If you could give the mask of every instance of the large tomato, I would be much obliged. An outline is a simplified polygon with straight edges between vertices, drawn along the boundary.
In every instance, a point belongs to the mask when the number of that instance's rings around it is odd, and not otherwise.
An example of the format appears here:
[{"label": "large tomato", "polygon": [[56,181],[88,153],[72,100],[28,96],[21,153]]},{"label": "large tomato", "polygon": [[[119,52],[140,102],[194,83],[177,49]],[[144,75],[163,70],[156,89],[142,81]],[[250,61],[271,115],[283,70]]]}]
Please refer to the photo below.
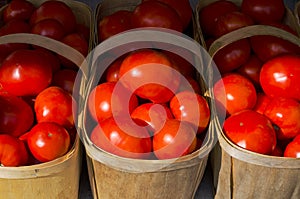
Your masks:
[{"label": "large tomato", "polygon": [[300,158],[300,135],[299,135],[295,137],[286,147],[284,151],[284,157]]},{"label": "large tomato", "polygon": [[31,29],[31,33],[36,34],[37,34],[51,38],[57,40],[61,40],[65,35],[65,33],[63,25],[59,22],[57,20],[53,19],[49,18],[51,19],[45,19],[40,21],[33,25],[33,26]]},{"label": "large tomato", "polygon": [[259,153],[264,154],[271,154],[275,148],[277,143],[276,134],[271,122],[268,118],[261,114],[255,111],[249,110],[245,110],[240,112],[239,112],[232,115],[227,118],[224,123],[223,130],[225,134],[232,142],[241,147],[248,150]]},{"label": "large tomato", "polygon": [[31,16],[35,9],[35,7],[30,1],[24,0],[12,0],[4,9],[2,14],[3,20],[6,23],[11,20],[15,19],[28,20]]},{"label": "large tomato", "polygon": [[33,96],[39,94],[43,90],[50,85],[52,78],[52,66],[44,56],[43,54],[36,50],[29,50],[25,49],[23,50],[19,50],[12,53],[4,60],[0,69],[0,85],[8,92],[17,96]]}]

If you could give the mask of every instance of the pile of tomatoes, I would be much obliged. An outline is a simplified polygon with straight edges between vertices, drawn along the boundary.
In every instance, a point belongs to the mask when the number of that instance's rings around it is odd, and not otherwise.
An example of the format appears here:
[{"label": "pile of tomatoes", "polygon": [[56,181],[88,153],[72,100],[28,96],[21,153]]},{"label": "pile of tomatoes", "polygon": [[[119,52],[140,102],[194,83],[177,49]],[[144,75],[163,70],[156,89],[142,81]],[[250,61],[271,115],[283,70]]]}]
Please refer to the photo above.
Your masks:
[{"label": "pile of tomatoes", "polygon": [[[9,43],[0,45],[0,110],[0,161],[3,166],[17,166],[30,165],[42,162],[50,161],[62,156],[68,152],[72,146],[76,136],[76,130],[74,126],[73,111],[72,105],[74,101],[72,95],[74,83],[78,69],[72,62],[57,54],[44,48],[26,43]],[[0,28],[0,36],[17,33],[28,33],[37,34],[60,41],[76,49],[86,57],[88,51],[89,29],[86,25],[77,23],[75,15],[70,7],[62,1],[47,1],[38,6],[33,5],[30,1],[22,0],[13,0],[3,8],[1,15],[3,24]]]},{"label": "pile of tomatoes", "polygon": [[[300,158],[300,127],[299,122],[300,116],[299,85],[300,71],[299,67],[300,61],[300,48],[299,43],[293,43],[279,36],[253,34],[252,36],[238,40],[218,50],[213,58],[221,74],[221,79],[216,80],[213,88],[219,111],[224,113],[223,132],[231,141],[241,147],[251,151],[267,155]],[[298,37],[293,28],[283,23],[286,9],[282,0],[267,1],[249,0],[242,0],[240,7],[230,1],[224,1],[216,1],[202,8],[199,13],[199,17],[204,36],[208,46],[216,39],[235,30],[245,27],[257,24],[279,28],[287,32],[289,37]]]}]

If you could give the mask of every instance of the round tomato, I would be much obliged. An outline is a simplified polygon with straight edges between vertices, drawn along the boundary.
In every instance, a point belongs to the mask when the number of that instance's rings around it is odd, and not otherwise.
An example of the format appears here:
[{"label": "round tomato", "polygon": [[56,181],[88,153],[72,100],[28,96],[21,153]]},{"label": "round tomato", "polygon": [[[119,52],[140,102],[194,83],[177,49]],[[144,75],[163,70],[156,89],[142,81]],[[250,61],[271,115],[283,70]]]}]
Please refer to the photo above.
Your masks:
[{"label": "round tomato", "polygon": [[7,4],[7,5],[4,9],[2,15],[3,21],[6,23],[11,20],[15,19],[28,20],[31,16],[35,9],[35,7],[30,1],[24,0],[12,0],[11,2]]},{"label": "round tomato", "polygon": [[110,153],[120,156],[130,158],[142,159],[146,159],[150,158],[152,149],[152,142],[149,134],[147,130],[139,126],[132,126],[133,122],[130,118],[120,117],[110,117],[100,122],[93,130],[90,136],[91,141],[97,146],[102,149]]},{"label": "round tomato", "polygon": [[52,78],[52,67],[50,63],[44,56],[43,54],[36,50],[29,50],[25,49],[23,50],[19,50],[12,53],[4,60],[0,69],[0,84],[3,89],[14,95],[19,96],[33,96],[39,94],[43,90],[50,85]]},{"label": "round tomato", "polygon": [[31,29],[31,33],[40,35],[44,36],[57,40],[59,40],[63,38],[65,34],[64,29],[64,28],[61,23],[54,19],[46,19],[42,20],[33,25],[33,26]]},{"label": "round tomato", "polygon": [[224,134],[235,144],[245,149],[255,152],[268,155],[272,153],[275,148],[277,143],[275,131],[269,119],[263,115],[255,111],[249,110],[245,110],[234,114],[230,116],[225,120],[223,128]]},{"label": "round tomato", "polygon": [[119,80],[119,73],[120,67],[122,63],[123,59],[123,57],[116,59],[113,63],[109,65],[109,66],[105,72],[105,80],[108,82],[115,82]]},{"label": "round tomato", "polygon": [[286,147],[284,151],[284,157],[300,158],[300,135],[299,135],[295,137]]},{"label": "round tomato", "polygon": [[56,71],[53,75],[52,84],[53,86],[57,86],[63,89],[69,93],[72,94],[73,92],[74,85],[77,74],[77,71],[70,69],[63,69]]},{"label": "round tomato", "polygon": [[34,126],[29,132],[26,136],[26,140],[29,148],[32,154],[35,158],[41,162],[45,162],[53,160],[60,157],[64,155],[68,152],[70,145],[70,137],[66,129],[60,125],[56,123],[48,122],[42,122],[44,123],[39,123]]},{"label": "round tomato", "polygon": [[255,105],[253,109],[251,109],[261,114],[263,114],[268,104],[270,103],[271,99],[271,98],[264,93],[262,92],[258,92],[257,95],[257,100]]}]

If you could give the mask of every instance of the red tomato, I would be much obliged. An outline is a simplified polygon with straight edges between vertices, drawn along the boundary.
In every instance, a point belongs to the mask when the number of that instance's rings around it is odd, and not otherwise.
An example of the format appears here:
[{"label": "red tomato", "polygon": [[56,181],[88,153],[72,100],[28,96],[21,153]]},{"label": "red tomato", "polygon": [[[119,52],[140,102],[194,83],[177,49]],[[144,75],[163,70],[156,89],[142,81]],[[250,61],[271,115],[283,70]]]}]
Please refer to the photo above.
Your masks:
[{"label": "red tomato", "polygon": [[256,23],[271,22],[275,21],[277,22],[281,22],[284,16],[285,12],[285,8],[284,1],[282,0],[262,1],[263,0],[243,0],[241,6],[241,8],[242,12],[250,16]]},{"label": "red tomato", "polygon": [[35,101],[34,109],[36,114],[36,118],[38,123],[45,122],[54,122],[61,125],[67,129],[74,127],[74,122],[72,108],[73,97],[66,91],[59,87],[54,86],[50,86],[38,94]]},{"label": "red tomato", "polygon": [[123,57],[117,59],[111,64],[110,64],[105,73],[105,80],[108,82],[115,82],[119,80],[119,73],[120,67],[122,63],[123,59]]},{"label": "red tomato", "polygon": [[216,101],[225,108],[228,115],[230,115],[241,111],[247,109],[251,109],[255,106],[257,98],[257,96],[255,88],[252,82],[248,79],[243,76],[236,73],[232,73],[225,76],[219,80],[215,83],[213,88]]},{"label": "red tomato", "polygon": [[268,104],[270,103],[271,99],[269,96],[265,95],[266,94],[262,92],[258,92],[257,95],[257,100],[255,105],[253,109],[251,109],[261,114],[263,114]]},{"label": "red tomato", "polygon": [[300,135],[299,135],[295,137],[286,147],[284,151],[284,157],[299,158],[300,158]]},{"label": "red tomato", "polygon": [[117,117],[110,117],[100,122],[93,130],[90,137],[91,141],[97,146],[110,153],[120,156],[129,158],[144,159],[149,159],[151,154],[152,148],[152,142],[149,134],[146,129],[138,126],[133,126],[129,124],[132,123],[131,118]]},{"label": "red tomato", "polygon": [[98,25],[98,38],[101,42],[102,41],[114,35],[130,29],[132,28],[131,21],[132,12],[130,11],[124,10],[120,10],[115,12],[110,15],[106,16],[99,20]]},{"label": "red tomato", "polygon": [[153,140],[153,149],[155,156],[159,159],[165,159],[178,158],[185,155],[192,153],[196,149],[197,143],[196,133],[192,126],[187,123],[174,119],[166,120],[165,124],[162,129],[154,133]]},{"label": "red tomato", "polygon": [[298,67],[300,63],[300,56],[296,55],[282,55],[284,56],[279,56],[270,60],[263,65],[260,74],[260,83],[263,90],[266,94],[272,97],[278,97],[280,96],[294,98],[300,101],[300,68]]},{"label": "red tomato", "polygon": [[38,94],[44,89],[50,85],[52,78],[52,66],[44,56],[36,50],[28,50],[19,50],[12,53],[4,60],[0,69],[0,84],[3,88],[5,90],[14,95],[19,96],[33,96]]},{"label": "red tomato", "polygon": [[239,7],[231,1],[223,0],[219,0],[214,2],[213,2],[202,8],[199,13],[199,19],[201,27],[202,30],[204,34],[208,36],[212,36],[214,32],[214,27],[215,29],[217,19],[218,17],[231,12],[238,11],[239,9]]},{"label": "red tomato", "polygon": [[32,13],[30,20],[30,23],[32,26],[40,21],[44,20],[45,19],[55,19],[61,23],[63,27],[66,34],[70,33],[74,31],[76,27],[76,18],[71,8],[66,4],[62,1],[47,1],[43,3]]},{"label": "red tomato", "polygon": [[149,49],[142,49],[133,52],[126,57],[121,64],[119,73],[120,77],[119,81],[120,81],[128,88],[141,98],[147,99],[155,103],[164,103],[170,100],[179,87],[180,81],[180,77],[178,72],[174,69],[171,61],[163,54],[157,51]]},{"label": "red tomato", "polygon": [[0,164],[6,167],[13,167],[26,165],[28,160],[28,153],[24,143],[20,140],[17,138],[10,135],[5,134],[1,134],[0,137]]},{"label": "red tomato", "polygon": [[73,92],[74,85],[77,74],[77,71],[70,69],[63,69],[56,71],[53,75],[52,84],[53,86],[57,86],[63,89],[69,93],[72,94]]},{"label": "red tomato", "polygon": [[70,137],[66,129],[60,125],[55,123],[47,122],[42,122],[44,123],[39,123],[34,126],[29,132],[26,138],[27,143],[30,150],[32,154],[35,158],[41,162],[45,162],[53,160],[60,157],[64,155],[68,152],[70,145]]},{"label": "red tomato", "polygon": [[277,98],[273,98],[267,106],[264,112],[264,115],[268,117],[272,123],[276,125],[279,129],[277,132],[277,138],[280,139],[286,139],[293,138],[297,135],[300,134],[300,125],[299,121],[300,115],[300,103],[296,100],[290,98],[276,97]]},{"label": "red tomato", "polygon": [[213,58],[215,63],[217,66],[221,74],[228,73],[226,72],[231,72],[236,69],[240,67],[242,65],[246,63],[249,58],[251,53],[251,49],[250,44],[248,39],[242,39],[229,44],[221,49],[215,54]]},{"label": "red tomato", "polygon": [[239,112],[230,116],[226,119],[224,123],[223,130],[225,134],[232,142],[241,147],[248,150],[259,153],[268,155],[272,153],[276,146],[277,141],[276,140],[276,135],[272,124],[268,118],[261,114],[251,110],[245,110],[240,112]]},{"label": "red tomato", "polygon": [[177,120],[184,121],[190,123],[196,130],[198,134],[203,132],[205,130],[209,123],[210,119],[210,109],[208,104],[205,98],[202,96],[193,92],[189,91],[184,91],[176,94],[170,101],[170,108],[174,116]]},{"label": "red tomato", "polygon": [[254,24],[253,20],[247,15],[243,13],[238,11],[234,11],[234,12],[227,13],[218,17],[216,21],[214,30],[213,35],[217,38],[232,31],[236,30],[243,27],[249,26]]},{"label": "red tomato", "polygon": [[270,155],[280,157],[282,157],[284,152],[277,144],[275,148],[273,151]]},{"label": "red tomato", "polygon": [[175,10],[171,7],[165,4],[158,1],[144,1],[135,7],[131,20],[131,22],[134,28],[149,27],[157,27],[170,29],[175,30],[179,32],[183,32],[183,24],[180,18],[180,17]]},{"label": "red tomato", "polygon": [[3,21],[6,23],[11,20],[15,19],[28,20],[31,16],[35,9],[35,6],[30,2],[26,0],[11,0],[4,9],[2,15]]},{"label": "red tomato", "polygon": [[12,135],[16,137],[18,137],[26,132],[30,129],[33,124],[34,120],[34,114],[32,108],[22,99],[13,95],[11,95],[2,91],[0,91],[1,92],[0,97],[0,133],[3,133]]},{"label": "red tomato", "polygon": [[52,71],[53,73],[59,70],[61,66],[60,65],[60,61],[57,55],[57,54],[54,53],[44,48],[39,47],[35,48],[44,55],[46,60],[50,63],[51,63],[52,69]]},{"label": "red tomato", "polygon": [[120,115],[130,116],[130,114],[138,105],[138,100],[136,96],[123,87],[120,83],[114,82],[106,82],[101,84],[100,84],[93,89],[89,95],[88,102],[88,107],[91,114],[94,119],[99,122],[110,117]]},{"label": "red tomato", "polygon": [[40,21],[33,25],[31,29],[31,33],[40,35],[44,36],[57,40],[59,40],[63,38],[65,34],[64,29],[64,28],[61,23],[54,19],[50,19],[52,18],[48,19],[45,19]]}]

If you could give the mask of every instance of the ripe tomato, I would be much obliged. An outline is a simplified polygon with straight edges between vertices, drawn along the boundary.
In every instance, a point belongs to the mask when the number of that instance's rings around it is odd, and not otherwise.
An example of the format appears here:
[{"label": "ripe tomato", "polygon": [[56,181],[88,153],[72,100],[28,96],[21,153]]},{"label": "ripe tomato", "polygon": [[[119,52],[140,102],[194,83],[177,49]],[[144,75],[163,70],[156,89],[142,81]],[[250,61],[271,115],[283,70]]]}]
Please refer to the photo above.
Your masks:
[{"label": "ripe tomato", "polygon": [[138,100],[135,94],[132,93],[125,88],[119,83],[115,82],[105,82],[100,84],[93,89],[89,95],[88,101],[88,105],[89,111],[94,119],[99,122],[112,116],[122,115],[126,115],[130,116],[130,114],[138,105]]},{"label": "ripe tomato", "polygon": [[57,86],[63,89],[69,93],[72,94],[73,92],[74,85],[77,74],[77,71],[70,69],[63,69],[56,71],[53,75],[52,84],[53,86]]},{"label": "ripe tomato", "polygon": [[180,17],[175,10],[171,7],[165,4],[158,1],[144,1],[135,7],[131,20],[131,22],[134,28],[149,27],[158,27],[170,29],[175,30],[179,32],[183,32],[183,24],[180,18]]},{"label": "ripe tomato", "polygon": [[210,119],[210,109],[208,104],[205,98],[202,96],[193,92],[189,91],[184,91],[176,94],[170,101],[170,108],[175,118],[180,121],[184,121],[190,123],[196,130],[198,134],[203,132],[206,128],[208,126]]},{"label": "ripe tomato", "polygon": [[216,101],[222,106],[226,109],[227,114],[230,115],[241,111],[247,109],[251,109],[255,106],[257,98],[257,96],[255,88],[252,82],[248,79],[243,76],[236,73],[232,73],[226,75],[215,83],[213,87],[213,89]]},{"label": "ripe tomato", "polygon": [[110,15],[108,15],[99,20],[98,25],[98,37],[99,41],[102,41],[114,35],[130,29],[132,28],[131,21],[132,12],[130,11],[124,10],[120,10],[115,12]]},{"label": "ripe tomato", "polygon": [[276,138],[276,134],[271,122],[268,118],[261,114],[255,111],[249,110],[245,110],[234,114],[230,116],[225,120],[223,128],[224,134],[235,144],[245,149],[255,152],[268,155],[272,153],[276,146],[277,141]]},{"label": "ripe tomato", "polygon": [[26,0],[12,0],[11,2],[7,4],[3,11],[2,16],[3,21],[6,23],[11,20],[15,19],[28,20],[31,16],[35,9],[35,6],[30,2]]},{"label": "ripe tomato", "polygon": [[243,0],[241,6],[241,11],[246,14],[250,16],[256,23],[271,22],[275,21],[277,22],[281,22],[284,16],[285,12],[285,8],[284,1],[282,0],[265,1],[257,0]]},{"label": "ripe tomato", "polygon": [[123,59],[123,57],[121,57],[117,59],[111,64],[109,66],[106,70],[105,73],[105,80],[108,82],[115,82],[119,80],[119,73],[120,67],[122,63]]},{"label": "ripe tomato", "polygon": [[59,87],[54,86],[50,86],[39,93],[36,98],[34,108],[36,114],[36,118],[38,123],[45,122],[54,122],[61,125],[67,129],[69,129],[73,127],[74,126],[74,122],[72,108],[73,97],[66,91]]},{"label": "ripe tomato", "polygon": [[300,158],[300,135],[299,135],[295,137],[286,147],[284,151],[284,157]]},{"label": "ripe tomato", "polygon": [[29,148],[32,154],[35,158],[41,162],[45,162],[53,160],[60,157],[64,155],[68,152],[70,145],[70,137],[66,129],[60,125],[56,123],[48,122],[43,122],[35,125],[29,132],[26,136],[26,140]]},{"label": "ripe tomato", "polygon": [[299,88],[300,80],[300,68],[298,67],[300,63],[300,56],[296,55],[283,55],[272,59],[265,63],[262,67],[260,74],[260,83],[263,90],[266,94],[272,97],[278,97],[280,96],[294,98],[300,101],[300,86]]},{"label": "ripe tomato", "polygon": [[250,44],[248,39],[241,39],[230,44],[219,50],[213,57],[214,61],[218,68],[221,74],[228,73],[226,72],[231,72],[236,69],[240,67],[242,65],[246,63],[249,58],[251,53],[251,49]]},{"label": "ripe tomato", "polygon": [[1,109],[0,116],[0,133],[3,133],[12,135],[16,137],[18,137],[26,132],[30,129],[33,124],[34,120],[34,114],[32,108],[22,99],[13,95],[11,95],[3,91],[0,91],[0,111]]},{"label": "ripe tomato", "polygon": [[185,155],[192,153],[196,149],[197,143],[196,132],[193,127],[189,124],[175,119],[166,120],[165,124],[162,129],[154,133],[153,140],[153,151],[155,155],[158,159],[165,159],[178,158]]},{"label": "ripe tomato", "polygon": [[33,25],[31,29],[31,33],[40,35],[44,36],[57,40],[61,40],[64,36],[65,35],[64,28],[61,23],[54,19],[53,19],[49,18],[51,19],[45,19],[40,21]]},{"label": "ripe tomato", "polygon": [[142,49],[133,52],[126,57],[121,64],[119,73],[120,77],[119,81],[120,81],[128,88],[137,95],[142,98],[147,99],[155,103],[164,103],[170,100],[179,87],[180,80],[180,76],[178,72],[173,67],[172,63],[164,54],[154,50],[148,49]]},{"label": "ripe tomato", "polygon": [[258,92],[257,95],[257,100],[255,105],[253,109],[251,109],[261,114],[264,114],[264,112],[268,104],[270,103],[271,99],[271,98],[264,93],[262,92]]},{"label": "ripe tomato", "polygon": [[63,27],[66,34],[70,33],[74,31],[76,27],[76,18],[71,8],[66,4],[62,1],[47,1],[43,3],[32,13],[30,20],[30,22],[31,26],[45,19],[55,19],[61,23]]},{"label": "ripe tomato", "polygon": [[44,56],[43,54],[36,50],[32,50],[22,49],[24,50],[19,50],[12,53],[4,60],[0,69],[0,85],[8,92],[17,96],[33,96],[38,94],[44,89],[50,85],[52,78],[52,66]]},{"label": "ripe tomato", "polygon": [[17,138],[7,134],[1,134],[0,137],[0,161],[1,165],[8,167],[22,166],[27,164],[28,158],[28,152],[23,141],[22,141]]},{"label": "ripe tomato", "polygon": [[286,139],[293,138],[297,135],[300,134],[300,125],[299,121],[300,115],[300,104],[298,101],[291,98],[276,97],[272,99],[266,107],[265,112],[264,110],[264,115],[268,117],[272,123],[276,125],[279,129],[277,132],[277,138],[280,139]]},{"label": "ripe tomato", "polygon": [[142,159],[146,159],[150,158],[151,153],[152,149],[152,142],[149,134],[146,129],[138,126],[132,126],[131,124],[132,122],[130,118],[120,117],[110,117],[100,122],[93,130],[90,137],[91,141],[97,146],[102,149],[110,153],[124,157],[131,158]]},{"label": "ripe tomato", "polygon": [[221,0],[223,1],[215,1],[202,8],[199,13],[199,19],[202,31],[203,31],[204,35],[208,36],[212,36],[214,32],[214,27],[215,29],[217,19],[218,17],[231,12],[238,11],[239,9],[239,7],[231,1],[225,0]]}]

